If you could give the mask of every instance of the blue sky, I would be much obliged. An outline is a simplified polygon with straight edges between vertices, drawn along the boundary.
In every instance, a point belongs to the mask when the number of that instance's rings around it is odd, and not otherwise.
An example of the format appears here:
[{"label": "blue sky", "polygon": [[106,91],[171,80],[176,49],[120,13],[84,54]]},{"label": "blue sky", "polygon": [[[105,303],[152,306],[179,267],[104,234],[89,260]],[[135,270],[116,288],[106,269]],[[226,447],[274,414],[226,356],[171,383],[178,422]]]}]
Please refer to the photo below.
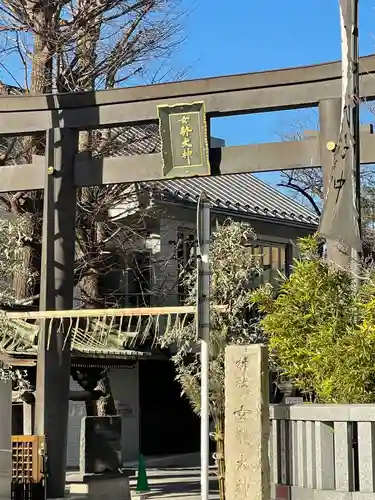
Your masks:
[{"label": "blue sky", "polygon": [[[222,0],[197,0],[195,8],[187,18],[187,38],[175,57],[179,62],[188,64],[195,62],[189,74],[188,78],[197,78],[237,73],[251,72],[324,62],[341,59],[338,0],[284,0],[280,2],[273,0],[234,0],[230,2]],[[224,138],[228,145],[235,145],[279,140],[279,134],[297,121],[316,122],[315,110],[300,110],[217,119],[213,121],[212,128],[213,135]],[[375,52],[375,0],[360,0],[360,55],[367,55]],[[366,112],[360,119],[367,122],[374,118]],[[275,174],[268,175],[266,180],[275,182]],[[186,0],[187,7],[190,0]]]}]

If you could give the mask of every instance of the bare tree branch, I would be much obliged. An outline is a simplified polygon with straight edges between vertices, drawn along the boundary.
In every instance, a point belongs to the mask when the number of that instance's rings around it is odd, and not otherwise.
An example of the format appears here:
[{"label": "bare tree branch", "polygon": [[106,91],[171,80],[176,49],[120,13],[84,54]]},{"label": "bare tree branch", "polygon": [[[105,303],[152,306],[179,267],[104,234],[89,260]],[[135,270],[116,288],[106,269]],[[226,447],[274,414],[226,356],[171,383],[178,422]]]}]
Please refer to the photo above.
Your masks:
[{"label": "bare tree branch", "polygon": [[315,201],[312,195],[305,189],[299,185],[293,182],[292,177],[289,177],[287,182],[283,183],[278,183],[277,186],[280,187],[285,187],[293,190],[296,191],[304,196],[310,203],[318,216],[319,216],[321,215],[321,211],[318,205]]},{"label": "bare tree branch", "polygon": [[[4,92],[17,93],[29,92],[34,93],[84,91],[119,87],[136,75],[141,78],[152,73],[153,67],[164,68],[164,75],[169,74],[170,55],[182,40],[181,23],[183,12],[179,7],[179,0],[75,0],[7,0],[0,3],[0,70],[6,81],[17,81],[17,87],[4,86]],[[100,186],[81,189],[78,193],[75,279],[85,305],[89,307],[108,299],[103,296],[101,281],[117,268],[113,257],[131,255],[135,249],[141,248],[147,235],[147,219],[152,218],[148,203],[143,202],[147,197],[140,186]],[[38,286],[40,261],[42,193],[15,193],[1,200],[2,206],[18,217],[4,223],[1,229],[12,255],[3,260],[4,276],[15,276],[13,295],[15,300],[22,301],[37,296],[34,288]],[[120,128],[80,133],[80,150],[93,157],[135,154],[160,151],[157,129],[153,126]],[[0,165],[31,163],[33,153],[44,154],[44,137],[36,135],[28,138],[17,138],[0,143]],[[25,85],[18,84],[20,70],[24,75]],[[17,68],[17,73],[8,74],[9,68]]]}]

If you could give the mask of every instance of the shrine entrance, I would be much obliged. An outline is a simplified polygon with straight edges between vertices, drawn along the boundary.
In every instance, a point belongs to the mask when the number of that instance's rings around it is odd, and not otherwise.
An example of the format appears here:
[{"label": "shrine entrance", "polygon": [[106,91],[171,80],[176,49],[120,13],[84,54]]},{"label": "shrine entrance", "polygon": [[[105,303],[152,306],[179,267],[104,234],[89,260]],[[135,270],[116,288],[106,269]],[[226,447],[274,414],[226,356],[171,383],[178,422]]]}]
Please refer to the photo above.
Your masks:
[{"label": "shrine entrance", "polygon": [[175,455],[199,452],[200,446],[200,418],[194,414],[187,398],[181,396],[181,387],[175,379],[175,372],[173,364],[169,359],[161,360],[140,361],[139,366],[140,430],[140,450],[143,455],[148,456]]},{"label": "shrine entrance", "polygon": [[[0,169],[0,189],[1,193],[44,190],[43,234],[40,291],[41,328],[38,335],[39,348],[35,422],[37,436],[48,436],[48,463],[54,474],[48,478],[49,498],[64,497],[65,480],[65,449],[69,399],[70,349],[63,349],[57,333],[58,326],[46,313],[72,310],[73,302],[77,188],[81,187],[162,180],[167,178],[232,174],[242,172],[266,172],[311,167],[323,167],[326,186],[331,176],[333,155],[326,145],[335,145],[340,132],[341,98],[341,62],[258,73],[95,92],[32,96],[5,96],[0,98],[0,129],[2,137],[45,134],[45,156],[34,156],[31,164],[8,165]],[[315,106],[319,108],[320,132],[303,140],[241,146],[210,148],[208,142],[210,135],[210,120],[215,117]],[[78,139],[80,131],[124,127],[160,122],[161,152],[148,154],[104,158],[78,153]],[[361,97],[371,100],[375,99],[375,56],[369,56],[361,59]],[[375,141],[371,131],[363,131],[361,138],[361,164],[375,164]],[[10,439],[2,448],[10,447]],[[10,414],[10,403],[6,410]]]}]

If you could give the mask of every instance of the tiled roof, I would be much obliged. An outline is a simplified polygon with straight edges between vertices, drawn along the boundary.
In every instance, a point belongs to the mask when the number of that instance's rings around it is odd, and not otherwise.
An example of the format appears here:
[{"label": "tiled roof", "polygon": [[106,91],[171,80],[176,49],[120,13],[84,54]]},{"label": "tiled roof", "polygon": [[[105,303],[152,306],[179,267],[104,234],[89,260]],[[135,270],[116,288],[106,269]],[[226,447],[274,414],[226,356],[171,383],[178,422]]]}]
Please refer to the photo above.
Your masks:
[{"label": "tiled roof", "polygon": [[[213,205],[218,208],[260,216],[309,224],[318,224],[318,218],[315,213],[251,174],[250,173],[213,177],[207,177],[187,178],[153,183],[151,188],[156,196],[161,196],[172,201],[196,202],[201,192],[205,190]],[[111,156],[119,156],[133,154],[143,154],[160,152],[161,148],[158,126],[154,124],[124,127],[112,129],[113,136]],[[145,185],[146,189],[151,185]]]},{"label": "tiled roof", "polygon": [[186,178],[156,182],[153,187],[154,196],[159,196],[166,200],[191,202],[196,203],[202,191],[205,191],[213,206],[218,209],[223,209],[251,215],[315,225],[319,222],[315,213],[251,174],[242,174],[207,177]]},{"label": "tiled roof", "polygon": [[[124,156],[156,153],[161,151],[161,141],[157,124],[143,124],[139,125],[134,125],[119,127],[114,127],[110,129],[110,140],[108,141],[102,130],[95,130],[93,143],[94,147],[94,154],[101,156]],[[103,141],[104,147],[102,148],[100,143]]]}]

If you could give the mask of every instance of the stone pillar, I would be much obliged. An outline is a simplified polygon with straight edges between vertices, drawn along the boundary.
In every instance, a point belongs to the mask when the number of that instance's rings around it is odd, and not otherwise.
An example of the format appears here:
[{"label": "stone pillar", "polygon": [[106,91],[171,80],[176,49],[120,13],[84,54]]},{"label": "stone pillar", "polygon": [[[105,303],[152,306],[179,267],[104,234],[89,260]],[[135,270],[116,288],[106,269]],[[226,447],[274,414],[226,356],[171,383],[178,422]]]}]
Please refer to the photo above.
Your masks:
[{"label": "stone pillar", "polygon": [[111,369],[109,377],[117,411],[122,421],[122,453],[124,462],[134,461],[138,459],[140,450],[139,443],[140,420],[139,399],[139,362],[136,362],[134,365],[126,366],[116,369]]},{"label": "stone pillar", "polygon": [[259,345],[251,345],[247,346],[227,346],[225,357],[225,450],[226,472],[226,498],[233,500],[270,500],[270,476],[268,450],[269,428],[269,391],[268,368],[268,352],[266,347]]},{"label": "stone pillar", "polygon": [[33,435],[34,419],[34,405],[29,403],[23,402],[23,434],[26,435]]},{"label": "stone pillar", "polygon": [[0,380],[0,462],[0,499],[11,499],[12,464],[11,442],[12,430],[12,389],[10,381],[4,381]]}]

